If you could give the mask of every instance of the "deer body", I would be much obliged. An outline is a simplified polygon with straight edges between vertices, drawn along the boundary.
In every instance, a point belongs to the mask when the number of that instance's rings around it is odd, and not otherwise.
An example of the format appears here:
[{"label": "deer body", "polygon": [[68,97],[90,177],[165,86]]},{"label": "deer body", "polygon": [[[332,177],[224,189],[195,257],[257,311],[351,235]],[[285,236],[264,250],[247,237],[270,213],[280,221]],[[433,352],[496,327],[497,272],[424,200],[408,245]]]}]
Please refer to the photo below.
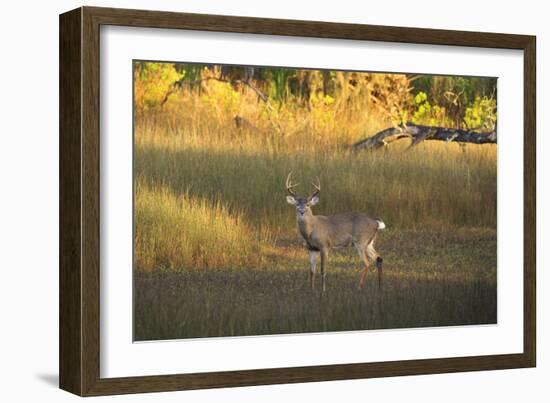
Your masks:
[{"label": "deer body", "polygon": [[295,206],[298,230],[305,242],[310,255],[310,277],[311,287],[314,288],[314,281],[318,254],[321,258],[322,290],[326,291],[326,268],[329,249],[354,246],[363,262],[364,266],[359,283],[359,288],[363,287],[370,260],[374,263],[378,271],[379,286],[381,285],[382,273],[382,259],[374,248],[374,243],[378,231],[385,228],[385,224],[379,219],[374,219],[365,214],[350,212],[328,216],[314,215],[311,209],[319,200],[320,185],[314,185],[316,189],[308,198],[298,197],[291,187],[297,186],[290,183],[290,173],[287,179],[287,189],[290,194],[287,198],[287,202]]},{"label": "deer body", "polygon": [[365,244],[374,238],[379,228],[379,221],[373,219],[364,214],[358,213],[344,213],[330,216],[316,216],[312,214],[301,219],[297,219],[298,229],[308,246],[319,251],[326,248],[339,248]]}]

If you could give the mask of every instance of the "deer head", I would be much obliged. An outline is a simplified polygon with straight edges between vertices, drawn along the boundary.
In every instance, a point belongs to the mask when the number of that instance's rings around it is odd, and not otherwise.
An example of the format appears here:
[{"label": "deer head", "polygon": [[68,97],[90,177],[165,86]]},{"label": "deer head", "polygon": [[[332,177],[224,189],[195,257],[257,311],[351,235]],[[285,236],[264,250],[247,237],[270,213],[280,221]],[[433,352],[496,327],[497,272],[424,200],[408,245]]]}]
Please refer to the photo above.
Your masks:
[{"label": "deer head", "polygon": [[292,170],[288,175],[286,181],[286,188],[289,195],[285,196],[288,203],[295,206],[296,210],[297,219],[302,220],[308,216],[312,216],[313,214],[310,208],[315,205],[319,202],[319,194],[321,189],[319,180],[318,179],[317,184],[313,183],[312,184],[314,188],[313,192],[307,197],[301,197],[292,189],[299,184],[293,184],[291,180]]}]

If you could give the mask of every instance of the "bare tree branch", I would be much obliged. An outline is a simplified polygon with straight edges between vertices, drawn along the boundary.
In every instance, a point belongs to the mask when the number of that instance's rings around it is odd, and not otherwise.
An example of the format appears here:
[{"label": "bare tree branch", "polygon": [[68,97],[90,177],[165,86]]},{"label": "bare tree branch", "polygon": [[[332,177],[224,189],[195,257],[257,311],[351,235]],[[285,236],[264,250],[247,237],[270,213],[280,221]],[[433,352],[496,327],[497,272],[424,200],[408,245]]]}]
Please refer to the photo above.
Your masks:
[{"label": "bare tree branch", "polygon": [[425,126],[408,123],[405,125],[401,125],[397,127],[391,127],[381,131],[372,136],[362,140],[352,145],[352,149],[356,151],[363,150],[376,149],[385,146],[394,141],[405,138],[410,138],[411,142],[410,149],[425,140],[437,140],[441,141],[479,144],[492,143],[497,143],[497,135],[496,130],[489,132],[480,132],[433,126]]},{"label": "bare tree branch", "polygon": [[243,84],[247,86],[252,89],[267,106],[269,109],[273,109],[269,102],[269,98],[249,80],[243,80],[239,79],[233,80],[229,80],[219,77],[209,76],[197,80],[187,81],[182,79],[175,82],[172,86],[167,92],[161,102],[161,107],[165,104],[170,96],[185,85],[191,86],[206,81],[212,80],[227,83],[229,83],[233,85],[238,84]]}]

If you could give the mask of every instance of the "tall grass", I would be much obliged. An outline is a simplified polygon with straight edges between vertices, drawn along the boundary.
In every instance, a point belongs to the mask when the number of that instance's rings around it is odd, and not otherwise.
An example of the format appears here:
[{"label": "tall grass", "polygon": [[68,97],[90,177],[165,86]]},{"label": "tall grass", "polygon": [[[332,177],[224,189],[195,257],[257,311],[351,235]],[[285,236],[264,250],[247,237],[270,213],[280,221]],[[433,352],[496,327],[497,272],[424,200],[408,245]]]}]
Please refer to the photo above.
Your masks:
[{"label": "tall grass", "polygon": [[213,267],[221,265],[239,266],[259,260],[259,241],[238,212],[230,214],[221,202],[210,202],[205,199],[192,197],[187,193],[176,196],[171,189],[165,186],[156,186],[153,191],[139,177],[136,181],[135,208],[137,212],[135,224],[135,260],[138,268],[151,270],[152,268],[177,270],[186,267]]},{"label": "tall grass", "polygon": [[318,291],[309,289],[305,251],[301,251],[301,258],[272,267],[268,270],[250,267],[245,270],[218,269],[136,273],[135,282],[135,336],[137,340],[148,340],[332,331],[366,330],[371,329],[488,324],[496,322],[497,303],[496,292],[496,241],[493,230],[479,229],[461,229],[454,232],[442,231],[400,231],[380,236],[379,245],[386,262],[383,289],[378,288],[375,273],[369,273],[365,288],[359,293],[356,288],[360,270],[356,253],[344,250],[331,254],[328,279],[328,290],[322,297]]},{"label": "tall grass", "polygon": [[[274,110],[268,110],[252,91],[232,88],[229,84],[211,81],[200,91],[183,90],[161,109],[138,111],[135,122],[135,174],[137,179],[135,216],[137,235],[144,233],[136,242],[137,268],[147,270],[162,267],[225,267],[262,265],[262,248],[272,248],[279,239],[296,239],[294,212],[285,202],[284,178],[292,169],[296,181],[302,183],[297,192],[306,193],[311,190],[310,182],[319,177],[322,185],[321,202],[315,209],[315,214],[332,214],[345,211],[361,211],[383,219],[390,230],[415,229],[453,229],[463,227],[496,227],[496,145],[472,145],[464,146],[428,141],[406,152],[407,140],[375,152],[351,153],[347,145],[388,125],[387,118],[363,99],[356,101],[365,111],[358,114],[352,101],[340,106],[341,113],[331,113],[324,103],[300,109],[291,99]],[[233,123],[235,115],[246,116],[247,125],[238,127]],[[346,106],[356,112],[347,114]]]},{"label": "tall grass", "polygon": [[[251,89],[209,80],[194,88],[182,87],[160,108],[163,87],[137,82],[134,132],[135,224],[134,330],[137,341],[197,337],[496,323],[496,145],[461,145],[427,141],[408,151],[406,139],[374,152],[351,153],[348,145],[391,125],[408,90],[405,77],[374,75],[361,86],[349,88],[346,73],[337,73],[338,97],[333,98],[314,91],[305,104],[288,93],[280,94],[281,102],[263,103]],[[388,228],[377,238],[377,248],[384,258],[384,287],[379,289],[373,273],[369,273],[364,291],[355,290],[362,266],[354,249],[331,252],[327,270],[328,291],[323,295],[309,289],[307,252],[297,235],[294,209],[285,202],[285,178],[292,169],[301,195],[311,191],[310,182],[320,178],[322,188],[315,214],[360,211],[383,219]],[[161,82],[165,69],[152,69],[152,77]],[[145,97],[147,88],[153,88],[155,97]]]}]

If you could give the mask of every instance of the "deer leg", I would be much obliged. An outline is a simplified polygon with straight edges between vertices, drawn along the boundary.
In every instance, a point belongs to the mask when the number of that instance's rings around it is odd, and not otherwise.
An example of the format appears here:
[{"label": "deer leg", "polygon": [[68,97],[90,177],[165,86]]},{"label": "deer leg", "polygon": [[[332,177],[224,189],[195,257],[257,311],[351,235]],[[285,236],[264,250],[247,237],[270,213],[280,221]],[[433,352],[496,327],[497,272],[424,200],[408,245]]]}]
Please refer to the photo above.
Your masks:
[{"label": "deer leg", "polygon": [[326,273],[326,265],[328,257],[328,254],[326,249],[322,249],[320,253],[321,255],[321,267],[322,287],[322,292],[326,292],[326,279],[325,281]]},{"label": "deer leg", "polygon": [[379,289],[382,285],[382,264],[383,260],[375,249],[374,246],[374,240],[372,240],[367,246],[367,254],[368,256],[374,263],[378,273],[378,283]]},{"label": "deer leg", "polygon": [[318,252],[316,251],[309,251],[310,269],[310,283],[311,289],[314,289],[314,285],[315,281],[314,282],[316,270],[317,256]]},{"label": "deer leg", "polygon": [[375,264],[376,264],[377,269],[378,273],[378,285],[380,289],[382,286],[383,273],[382,266],[383,259],[379,256],[378,256]]},{"label": "deer leg", "polygon": [[361,274],[360,280],[358,286],[359,291],[363,288],[366,277],[368,272],[368,268],[369,268],[367,256],[366,256],[364,247],[360,245],[356,245],[356,248],[360,257],[364,264],[364,269]]}]

